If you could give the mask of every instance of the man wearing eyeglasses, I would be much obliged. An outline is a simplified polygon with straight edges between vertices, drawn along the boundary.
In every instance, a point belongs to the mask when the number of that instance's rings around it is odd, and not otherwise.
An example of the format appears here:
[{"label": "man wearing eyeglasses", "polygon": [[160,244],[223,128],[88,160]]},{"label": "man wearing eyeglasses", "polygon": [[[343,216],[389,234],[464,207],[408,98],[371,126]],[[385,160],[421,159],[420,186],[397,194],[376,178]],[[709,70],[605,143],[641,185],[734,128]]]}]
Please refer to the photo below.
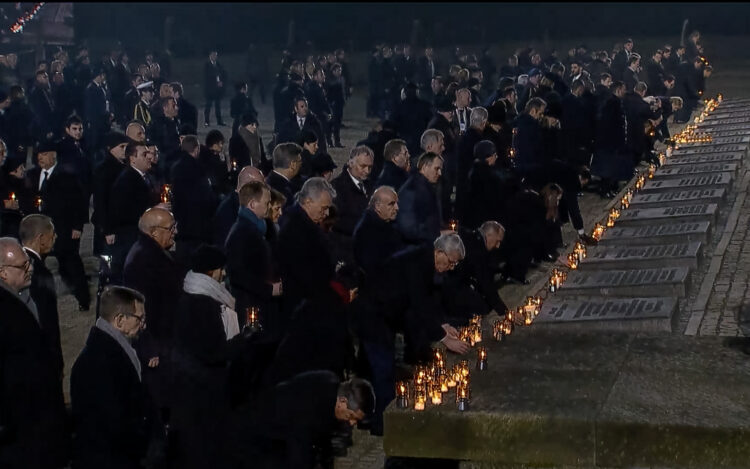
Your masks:
[{"label": "man wearing eyeglasses", "polygon": [[33,269],[28,257],[16,239],[0,237],[0,332],[0,393],[3,397],[0,401],[0,468],[60,468],[67,464],[64,402],[57,369],[53,355],[46,346],[35,305],[28,295]]}]

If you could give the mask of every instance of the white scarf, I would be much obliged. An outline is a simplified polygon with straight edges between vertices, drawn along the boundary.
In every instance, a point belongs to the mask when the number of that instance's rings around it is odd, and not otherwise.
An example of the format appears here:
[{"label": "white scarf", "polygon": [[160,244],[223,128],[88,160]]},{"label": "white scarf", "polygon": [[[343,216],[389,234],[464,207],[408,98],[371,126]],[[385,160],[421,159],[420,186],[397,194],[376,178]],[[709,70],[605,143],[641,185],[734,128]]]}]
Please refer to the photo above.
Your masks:
[{"label": "white scarf", "polygon": [[225,333],[228,340],[240,333],[237,314],[234,310],[235,306],[235,298],[228,292],[224,286],[212,278],[204,274],[194,272],[191,270],[187,274],[184,280],[183,289],[186,293],[208,296],[221,304],[221,315]]}]

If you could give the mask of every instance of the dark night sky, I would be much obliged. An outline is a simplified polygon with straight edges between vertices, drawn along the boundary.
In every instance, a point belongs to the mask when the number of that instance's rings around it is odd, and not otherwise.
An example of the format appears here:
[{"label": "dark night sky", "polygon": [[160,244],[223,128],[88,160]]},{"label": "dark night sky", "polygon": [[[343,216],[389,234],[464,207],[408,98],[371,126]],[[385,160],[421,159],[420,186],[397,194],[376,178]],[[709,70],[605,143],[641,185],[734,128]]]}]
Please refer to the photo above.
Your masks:
[{"label": "dark night sky", "polygon": [[139,43],[152,44],[163,37],[164,20],[168,15],[176,17],[173,32],[175,54],[204,53],[209,44],[216,45],[226,52],[243,50],[250,43],[285,45],[288,19],[295,18],[298,42],[309,40],[323,47],[369,48],[376,41],[402,42],[409,40],[413,19],[421,19],[425,37],[438,46],[457,42],[478,44],[513,39],[541,39],[546,28],[552,40],[574,37],[617,36],[654,36],[679,35],[683,18],[690,18],[692,28],[711,34],[736,35],[746,34],[750,27],[750,3],[513,3],[505,4],[471,3],[251,3],[75,3],[76,37],[111,41],[118,40],[135,45]]}]

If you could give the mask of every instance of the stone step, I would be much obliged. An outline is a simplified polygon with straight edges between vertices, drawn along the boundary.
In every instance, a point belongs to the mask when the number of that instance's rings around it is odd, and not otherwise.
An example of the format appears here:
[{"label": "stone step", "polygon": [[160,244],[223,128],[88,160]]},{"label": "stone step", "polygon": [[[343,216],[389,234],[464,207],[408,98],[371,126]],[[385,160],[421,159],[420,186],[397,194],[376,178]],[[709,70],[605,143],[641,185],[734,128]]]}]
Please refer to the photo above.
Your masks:
[{"label": "stone step", "polygon": [[726,189],[722,188],[718,189],[710,189],[697,188],[688,190],[671,190],[667,192],[658,192],[644,193],[640,192],[634,195],[631,201],[629,210],[635,208],[646,208],[670,206],[677,206],[692,205],[698,203],[719,203],[724,200],[726,193]]},{"label": "stone step", "polygon": [[701,142],[680,144],[681,148],[689,149],[688,148],[704,147],[714,145],[718,146],[727,145],[746,145],[750,144],[750,136],[744,135],[739,135],[720,137],[712,133],[712,142]]},{"label": "stone step", "polygon": [[709,174],[684,177],[677,179],[666,179],[662,180],[650,179],[646,181],[641,192],[646,193],[666,192],[670,191],[686,189],[706,189],[727,188],[731,187],[732,179],[732,173],[726,172],[721,173],[713,173]]},{"label": "stone step", "polygon": [[739,152],[747,156],[748,145],[744,144],[740,145],[736,144],[728,144],[718,145],[712,144],[710,145],[700,146],[694,145],[686,146],[682,146],[678,149],[677,149],[672,153],[672,157],[686,156],[698,154],[707,154],[731,152]]},{"label": "stone step", "polygon": [[580,271],[576,270],[569,273],[567,279],[556,294],[560,296],[598,296],[631,297],[669,296],[682,298],[686,296],[688,283],[690,279],[690,269],[686,267],[662,267],[660,268],[598,271]]},{"label": "stone step", "polygon": [[748,126],[746,123],[742,124],[724,123],[726,124],[709,124],[705,123],[699,125],[698,130],[700,132],[707,132],[712,134],[716,131],[721,132],[735,131],[740,132],[748,132]]},{"label": "stone step", "polygon": [[625,226],[617,225],[606,230],[603,236],[599,241],[599,246],[618,245],[650,245],[654,244],[697,241],[705,243],[710,235],[711,229],[711,222],[707,221],[686,223],[682,222],[659,225]]},{"label": "stone step", "polygon": [[721,163],[730,163],[742,166],[744,162],[744,155],[740,151],[735,153],[725,153],[709,154],[689,156],[683,156],[677,157],[673,156],[666,161],[665,168],[669,168],[673,166]]},{"label": "stone step", "polygon": [[615,226],[636,226],[649,225],[668,224],[680,222],[715,221],[719,211],[717,203],[701,203],[682,206],[674,206],[647,208],[641,208],[640,206],[632,207],[622,211],[620,216],[616,221]]},{"label": "stone step", "polygon": [[710,130],[703,129],[699,129],[699,132],[708,132],[713,139],[720,138],[742,136],[750,136],[750,128],[744,126],[740,126],[740,128],[727,130],[727,129],[721,127],[713,128]]},{"label": "stone step", "polygon": [[683,243],[633,246],[599,246],[589,249],[587,257],[579,264],[578,270],[582,271],[626,269],[651,269],[663,267],[686,267],[692,269],[697,269],[702,249],[701,241]]},{"label": "stone step", "polygon": [[678,316],[678,303],[676,299],[667,297],[643,298],[595,298],[575,299],[553,296],[545,299],[539,314],[534,320],[532,326],[528,330],[533,333],[546,330],[562,332],[597,330],[624,331],[636,332],[643,331],[651,332],[655,331],[672,332],[675,320]]},{"label": "stone step", "polygon": [[673,179],[687,176],[723,172],[728,172],[736,175],[739,167],[736,163],[729,163],[719,162],[717,163],[712,163],[688,165],[681,165],[673,166],[669,164],[656,170],[654,175],[654,179]]}]

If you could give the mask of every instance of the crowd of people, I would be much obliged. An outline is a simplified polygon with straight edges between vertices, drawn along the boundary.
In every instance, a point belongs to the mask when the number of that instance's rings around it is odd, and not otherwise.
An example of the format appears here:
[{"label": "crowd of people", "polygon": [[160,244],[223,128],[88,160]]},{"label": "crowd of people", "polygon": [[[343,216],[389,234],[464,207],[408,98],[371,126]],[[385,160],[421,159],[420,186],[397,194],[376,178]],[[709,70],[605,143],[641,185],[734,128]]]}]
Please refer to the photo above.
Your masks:
[{"label": "crowd of people", "polygon": [[[248,62],[246,79],[234,82],[229,140],[215,127],[199,142],[197,109],[149,53],[132,69],[126,51],[116,50],[94,65],[83,47],[72,62],[64,50],[36,68],[27,102],[21,77],[0,94],[0,198],[3,204],[0,226],[0,467],[18,468],[79,468],[332,467],[332,458],[351,445],[351,425],[383,435],[383,411],[395,396],[394,384],[412,365],[429,359],[435,342],[460,355],[470,350],[456,330],[477,313],[496,320],[507,311],[497,289],[504,283],[525,284],[528,270],[556,260],[563,245],[562,226],[569,221],[584,243],[597,242],[586,234],[578,202],[580,191],[596,176],[602,197],[612,197],[640,161],[654,161],[653,143],[668,136],[667,120],[688,121],[710,74],[697,32],[681,47],[666,45],[643,60],[629,38],[611,54],[579,46],[559,60],[554,50],[545,61],[535,48],[519,50],[498,68],[486,49],[479,58],[456,48],[446,69],[429,46],[414,60],[410,46],[376,46],[369,67],[368,115],[379,118],[375,128],[352,148],[340,172],[326,148],[342,146],[343,109],[353,87],[343,50],[300,60],[285,50],[273,92],[274,130],[267,147],[261,138],[253,91],[265,101],[261,68]],[[63,401],[63,362],[55,280],[43,261],[50,255],[58,259],[60,276],[85,312],[91,305],[89,282],[80,255],[82,229],[89,221],[94,226],[93,253],[102,258],[96,320],[70,374],[70,416]],[[203,66],[204,126],[224,125],[221,110],[229,78],[214,49]],[[0,61],[0,78],[13,77],[9,56]]]}]

